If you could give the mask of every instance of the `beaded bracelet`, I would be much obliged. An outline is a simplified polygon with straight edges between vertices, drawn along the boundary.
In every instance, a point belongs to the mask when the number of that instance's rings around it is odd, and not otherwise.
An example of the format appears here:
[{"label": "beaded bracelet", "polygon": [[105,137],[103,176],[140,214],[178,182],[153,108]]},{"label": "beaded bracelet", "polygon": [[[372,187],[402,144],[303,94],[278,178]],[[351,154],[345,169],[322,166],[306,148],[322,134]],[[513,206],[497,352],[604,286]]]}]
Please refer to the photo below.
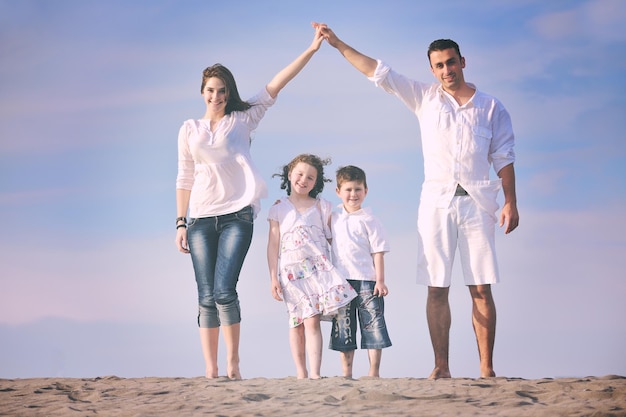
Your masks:
[{"label": "beaded bracelet", "polygon": [[180,224],[176,226],[176,229],[178,229],[182,227],[187,228],[187,225],[185,224]]},{"label": "beaded bracelet", "polygon": [[178,221],[182,221],[186,224],[187,222],[186,217],[177,217],[176,219],[176,223],[180,222]]}]

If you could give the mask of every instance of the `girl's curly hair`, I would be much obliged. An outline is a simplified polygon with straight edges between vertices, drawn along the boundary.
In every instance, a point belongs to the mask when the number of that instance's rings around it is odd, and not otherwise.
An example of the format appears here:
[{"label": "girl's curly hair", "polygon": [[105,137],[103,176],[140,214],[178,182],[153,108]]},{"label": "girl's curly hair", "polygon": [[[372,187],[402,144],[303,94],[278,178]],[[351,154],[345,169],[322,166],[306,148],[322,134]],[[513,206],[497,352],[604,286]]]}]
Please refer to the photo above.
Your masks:
[{"label": "girl's curly hair", "polygon": [[331,163],[331,158],[322,159],[314,154],[301,154],[297,156],[290,162],[282,168],[282,172],[272,175],[272,177],[281,177],[281,189],[286,189],[287,195],[291,195],[291,183],[289,179],[289,175],[296,165],[301,162],[313,166],[317,171],[317,176],[315,185],[309,193],[310,197],[315,198],[323,190],[325,182],[331,182],[331,179],[324,178],[324,166]]}]

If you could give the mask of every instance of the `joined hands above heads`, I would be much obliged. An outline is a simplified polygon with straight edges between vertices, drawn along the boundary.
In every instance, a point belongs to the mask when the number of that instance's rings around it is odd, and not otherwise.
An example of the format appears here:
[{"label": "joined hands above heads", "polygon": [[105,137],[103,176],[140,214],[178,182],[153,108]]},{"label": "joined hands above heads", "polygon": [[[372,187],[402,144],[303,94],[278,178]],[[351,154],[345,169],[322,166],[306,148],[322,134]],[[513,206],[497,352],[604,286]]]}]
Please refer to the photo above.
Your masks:
[{"label": "joined hands above heads", "polygon": [[331,29],[325,23],[311,22],[312,27],[317,31],[318,29],[324,40],[326,40],[331,46],[335,46],[335,44],[338,39],[337,37]]}]

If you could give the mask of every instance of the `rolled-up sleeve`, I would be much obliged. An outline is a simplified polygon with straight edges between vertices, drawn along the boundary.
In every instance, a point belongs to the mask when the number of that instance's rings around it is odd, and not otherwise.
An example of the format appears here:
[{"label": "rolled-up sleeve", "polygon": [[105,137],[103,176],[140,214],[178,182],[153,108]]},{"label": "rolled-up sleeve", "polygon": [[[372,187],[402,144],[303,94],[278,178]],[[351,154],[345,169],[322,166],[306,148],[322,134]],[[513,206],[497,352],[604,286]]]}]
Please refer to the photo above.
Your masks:
[{"label": "rolled-up sleeve", "polygon": [[495,172],[498,173],[501,169],[515,161],[515,153],[514,148],[515,140],[510,115],[502,105],[498,103],[495,116],[493,120],[493,136],[490,153],[489,157],[493,165]]},{"label": "rolled-up sleeve", "polygon": [[371,81],[378,87],[382,87],[382,82],[387,76],[390,70],[390,66],[389,66],[382,61],[377,59],[377,66],[372,76],[367,78]]},{"label": "rolled-up sleeve", "polygon": [[246,110],[247,123],[250,130],[255,130],[269,108],[275,104],[277,98],[272,98],[264,87],[260,92],[247,101],[253,106],[247,111]]},{"label": "rolled-up sleeve", "polygon": [[378,59],[378,64],[374,72],[374,75],[367,78],[371,81],[378,87],[382,88],[385,91],[396,96],[404,103],[407,108],[413,112],[417,112],[420,108],[424,95],[430,88],[430,84],[422,83],[411,79],[395,71],[388,65]]}]

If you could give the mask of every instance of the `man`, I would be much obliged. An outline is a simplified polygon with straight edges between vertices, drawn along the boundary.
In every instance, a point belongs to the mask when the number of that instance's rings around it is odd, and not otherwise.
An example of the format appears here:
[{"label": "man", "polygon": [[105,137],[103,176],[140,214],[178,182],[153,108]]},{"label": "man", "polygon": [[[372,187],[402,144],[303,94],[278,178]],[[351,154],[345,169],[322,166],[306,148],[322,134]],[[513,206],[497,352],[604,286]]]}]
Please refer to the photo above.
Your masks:
[{"label": "man", "polygon": [[[322,27],[322,34],[329,44],[334,47],[356,68],[378,86],[399,98],[419,118],[422,142],[425,180],[423,184],[418,215],[418,282],[428,286],[427,318],[435,359],[435,366],[429,379],[451,378],[448,360],[451,317],[448,297],[453,260],[457,247],[460,254],[465,282],[469,289],[473,305],[473,325],[478,345],[481,377],[495,377],[493,366],[493,352],[496,324],[496,310],[490,286],[499,281],[495,250],[495,229],[498,191],[502,187],[505,199],[500,216],[500,226],[505,225],[505,234],[511,233],[519,224],[519,216],[516,203],[514,164],[514,136],[509,114],[498,100],[477,90],[475,86],[465,82],[463,72],[465,61],[455,41],[444,39],[432,42],[428,50],[431,71],[439,83],[430,84],[414,81],[394,71],[386,64],[362,54],[339,39],[333,31],[324,24],[313,23],[314,27]],[[488,173],[492,164],[499,179],[491,180]]]}]

